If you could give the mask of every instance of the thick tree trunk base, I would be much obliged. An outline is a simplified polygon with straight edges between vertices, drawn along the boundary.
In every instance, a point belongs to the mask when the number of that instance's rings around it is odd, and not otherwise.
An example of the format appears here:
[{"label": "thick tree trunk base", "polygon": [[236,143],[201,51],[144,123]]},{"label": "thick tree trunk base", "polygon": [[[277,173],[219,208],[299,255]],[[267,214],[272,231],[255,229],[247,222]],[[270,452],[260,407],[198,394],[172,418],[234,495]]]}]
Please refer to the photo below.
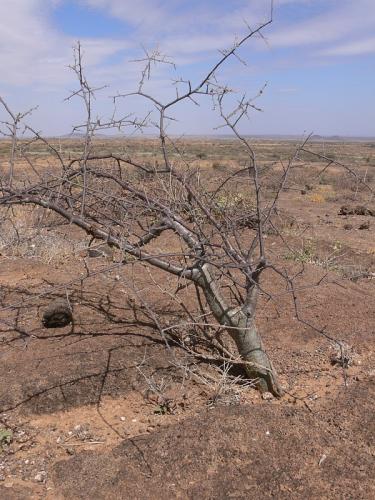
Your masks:
[{"label": "thick tree trunk base", "polygon": [[278,382],[276,372],[268,356],[263,347],[261,339],[254,324],[247,326],[247,319],[241,318],[236,329],[227,329],[236,344],[240,355],[243,360],[247,362],[246,369],[247,374],[251,380],[254,380],[256,386],[261,393],[268,392],[277,397],[281,397],[283,392]]},{"label": "thick tree trunk base", "polygon": [[249,379],[253,380],[256,387],[262,394],[268,392],[276,397],[280,397],[284,394],[277,380],[276,374],[274,370],[270,371],[257,370],[253,368],[247,367],[246,372],[249,378]]}]

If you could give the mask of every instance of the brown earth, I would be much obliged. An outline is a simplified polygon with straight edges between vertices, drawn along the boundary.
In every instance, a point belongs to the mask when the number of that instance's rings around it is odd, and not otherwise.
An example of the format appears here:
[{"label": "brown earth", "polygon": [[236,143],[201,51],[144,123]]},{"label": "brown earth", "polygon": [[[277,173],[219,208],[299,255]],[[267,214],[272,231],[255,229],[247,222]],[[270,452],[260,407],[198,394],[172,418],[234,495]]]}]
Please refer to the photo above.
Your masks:
[{"label": "brown earth", "polygon": [[[365,230],[358,228],[370,218],[365,215],[338,215],[349,193],[332,184],[317,186],[303,195],[299,190],[288,192],[281,200],[280,224],[291,245],[291,250],[280,249],[274,234],[267,235],[268,252],[281,264],[297,271],[304,265],[305,271],[298,284],[303,318],[326,328],[326,332],[348,344],[351,362],[347,370],[331,362],[337,355],[334,344],[296,320],[285,286],[274,274],[265,275],[262,287],[273,292],[274,301],[261,300],[257,319],[258,325],[287,394],[280,400],[263,400],[254,389],[227,384],[227,393],[221,392],[224,379],[209,362],[198,362],[172,343],[168,352],[147,308],[127,286],[135,272],[138,287],[159,313],[166,325],[181,322],[183,313],[167,300],[158,287],[166,277],[156,270],[149,274],[143,268],[122,266],[116,258],[86,258],[80,233],[67,225],[52,231],[56,240],[46,239],[39,248],[23,247],[22,253],[3,251],[0,260],[1,307],[0,360],[0,430],[12,431],[12,443],[2,442],[0,461],[0,499],[111,498],[319,498],[374,499],[374,342],[375,320],[374,266],[375,262],[374,222]],[[50,301],[68,296],[73,308],[74,324],[60,329],[44,329],[40,320]],[[196,306],[188,289],[180,295],[187,309]],[[67,238],[74,243],[60,251]],[[87,265],[91,275],[81,284],[80,277],[87,277]],[[195,335],[186,327],[186,337]]]},{"label": "brown earth", "polygon": [[52,477],[59,493],[63,498],[173,498],[356,498],[373,498],[375,494],[375,481],[373,477],[375,420],[373,411],[374,379],[338,393],[333,401],[318,407],[310,413],[305,408],[296,408],[291,405],[275,405],[270,403],[213,409],[147,436],[141,436],[128,440],[106,453],[88,451],[55,466]]}]

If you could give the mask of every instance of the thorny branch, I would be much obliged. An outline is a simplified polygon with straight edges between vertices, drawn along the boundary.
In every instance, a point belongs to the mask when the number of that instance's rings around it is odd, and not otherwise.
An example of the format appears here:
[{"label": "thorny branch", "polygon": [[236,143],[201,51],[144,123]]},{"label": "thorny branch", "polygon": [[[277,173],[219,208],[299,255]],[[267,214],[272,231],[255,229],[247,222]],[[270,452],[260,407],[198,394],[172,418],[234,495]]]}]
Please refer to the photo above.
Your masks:
[{"label": "thorny branch", "polygon": [[[116,118],[116,109],[107,121],[95,115],[93,105],[96,94],[104,87],[93,87],[86,79],[80,42],[74,49],[74,62],[71,67],[78,81],[78,88],[67,97],[67,101],[77,97],[83,101],[86,119],[73,130],[84,130],[82,152],[70,158],[32,127],[26,124],[24,129],[33,136],[19,148],[19,153],[31,168],[26,176],[17,171],[16,153],[19,127],[30,112],[15,115],[0,96],[0,103],[9,118],[2,123],[11,142],[9,162],[9,181],[1,185],[0,205],[11,209],[16,206],[38,206],[59,216],[61,220],[76,226],[94,241],[103,241],[121,254],[120,266],[134,262],[163,271],[167,275],[165,287],[151,277],[154,286],[178,306],[188,320],[166,325],[136,286],[128,282],[128,287],[141,303],[170,350],[169,338],[198,359],[213,360],[244,366],[249,377],[256,380],[259,387],[278,396],[282,393],[276,374],[256,328],[255,319],[260,297],[274,301],[278,293],[264,285],[263,276],[276,275],[284,282],[298,320],[331,342],[342,344],[323,328],[317,327],[303,317],[299,304],[297,280],[300,272],[291,277],[288,271],[280,268],[266,240],[268,233],[273,230],[280,246],[286,244],[284,236],[277,226],[280,198],[288,188],[289,177],[303,153],[314,154],[327,163],[319,173],[323,173],[332,165],[341,166],[372,193],[372,188],[348,166],[306,148],[310,137],[304,138],[280,172],[275,170],[276,187],[271,198],[265,196],[265,176],[268,168],[259,161],[253,144],[240,130],[242,121],[261,109],[253,102],[264,93],[264,86],[254,98],[238,97],[227,84],[219,82],[218,71],[231,57],[241,60],[237,50],[252,38],[259,35],[272,21],[272,2],[270,19],[255,29],[250,29],[228,49],[220,52],[220,57],[195,86],[190,80],[175,79],[176,95],[170,102],[163,103],[144,90],[154,64],[174,64],[157,49],[145,52],[145,57],[136,61],[145,63],[136,92],[120,93],[113,98],[115,105],[120,98],[138,96],[153,104],[158,116],[156,124],[150,120],[151,113],[141,120],[131,113]],[[212,185],[202,182],[201,173],[186,158],[178,141],[167,134],[166,125],[173,117],[168,115],[181,101],[190,101],[197,106],[197,99],[206,97],[212,101],[222,120],[222,126],[230,130],[247,158],[246,168],[240,167]],[[129,154],[96,152],[94,140],[99,130],[131,128],[140,131],[154,123],[158,132],[161,161],[152,166]],[[60,166],[61,171],[42,172],[27,152],[37,143],[43,144]],[[196,293],[193,312],[180,295],[193,288]],[[238,356],[223,343],[221,337],[226,331],[238,347]],[[194,331],[187,342],[181,337],[179,330],[187,328]],[[234,195],[237,179],[241,179],[242,191]]]}]

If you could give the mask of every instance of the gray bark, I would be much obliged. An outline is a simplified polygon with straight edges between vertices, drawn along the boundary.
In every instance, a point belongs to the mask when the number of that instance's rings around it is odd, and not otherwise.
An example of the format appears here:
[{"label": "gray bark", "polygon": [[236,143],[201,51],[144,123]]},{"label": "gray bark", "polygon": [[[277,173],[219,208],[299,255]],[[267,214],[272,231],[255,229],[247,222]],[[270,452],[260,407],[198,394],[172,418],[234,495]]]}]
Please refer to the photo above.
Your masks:
[{"label": "gray bark", "polygon": [[239,353],[242,359],[246,362],[246,370],[249,377],[254,380],[257,386],[261,392],[269,392],[278,397],[282,395],[282,391],[277,380],[277,375],[267,354],[263,347],[262,342],[255,325],[254,316],[246,313],[247,308],[238,307],[234,308],[228,306],[219,289],[208,264],[202,265],[202,273],[198,281],[198,283],[202,289],[208,304],[215,318],[219,324],[223,325],[236,344]]}]

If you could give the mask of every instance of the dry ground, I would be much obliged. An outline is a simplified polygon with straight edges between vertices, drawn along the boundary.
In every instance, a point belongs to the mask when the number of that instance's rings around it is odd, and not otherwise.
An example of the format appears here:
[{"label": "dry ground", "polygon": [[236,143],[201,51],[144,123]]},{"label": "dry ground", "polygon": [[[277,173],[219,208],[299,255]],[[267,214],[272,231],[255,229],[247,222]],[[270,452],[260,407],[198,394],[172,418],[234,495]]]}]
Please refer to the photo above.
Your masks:
[{"label": "dry ground", "polygon": [[[198,363],[173,344],[169,353],[146,308],[125,286],[135,272],[139,291],[158,309],[165,322],[176,323],[182,318],[156,286],[166,278],[158,271],[147,272],[138,266],[120,266],[118,257],[89,259],[86,254],[87,241],[71,226],[54,227],[50,222],[37,234],[32,229],[41,214],[18,210],[13,216],[19,233],[29,237],[18,239],[9,227],[1,233],[0,282],[2,331],[0,336],[1,376],[0,412],[0,497],[5,499],[54,498],[283,498],[374,499],[374,398],[375,262],[374,217],[367,215],[339,215],[341,205],[367,204],[366,194],[339,172],[332,171],[316,182],[313,175],[321,165],[309,159],[293,172],[295,182],[281,200],[279,224],[291,247],[280,249],[275,234],[267,234],[267,247],[276,260],[291,269],[306,266],[299,285],[304,317],[321,325],[349,346],[350,366],[345,370],[331,361],[336,352],[331,343],[297,321],[283,284],[272,275],[265,276],[263,286],[273,291],[275,303],[262,299],[258,315],[258,324],[287,394],[280,400],[264,400],[252,389],[231,384],[229,377],[206,363]],[[200,164],[208,179],[219,176],[244,161],[234,142],[207,140],[184,141],[189,159]],[[324,151],[355,167],[374,186],[375,146],[369,143],[327,143]],[[61,330],[45,330],[41,324],[41,313],[52,298],[68,294],[73,307],[75,323]],[[135,140],[124,146],[119,142],[97,141],[98,152],[115,148],[157,161],[156,142]],[[287,158],[294,144],[268,141],[257,144],[260,158],[266,166]],[[34,156],[47,169],[52,161],[38,149]],[[80,149],[77,142],[63,144],[66,154]],[[187,306],[194,306],[187,290],[181,297]],[[90,277],[81,282],[89,266]],[[7,146],[2,141],[0,151],[5,153]],[[311,146],[322,151],[321,143]]]}]

